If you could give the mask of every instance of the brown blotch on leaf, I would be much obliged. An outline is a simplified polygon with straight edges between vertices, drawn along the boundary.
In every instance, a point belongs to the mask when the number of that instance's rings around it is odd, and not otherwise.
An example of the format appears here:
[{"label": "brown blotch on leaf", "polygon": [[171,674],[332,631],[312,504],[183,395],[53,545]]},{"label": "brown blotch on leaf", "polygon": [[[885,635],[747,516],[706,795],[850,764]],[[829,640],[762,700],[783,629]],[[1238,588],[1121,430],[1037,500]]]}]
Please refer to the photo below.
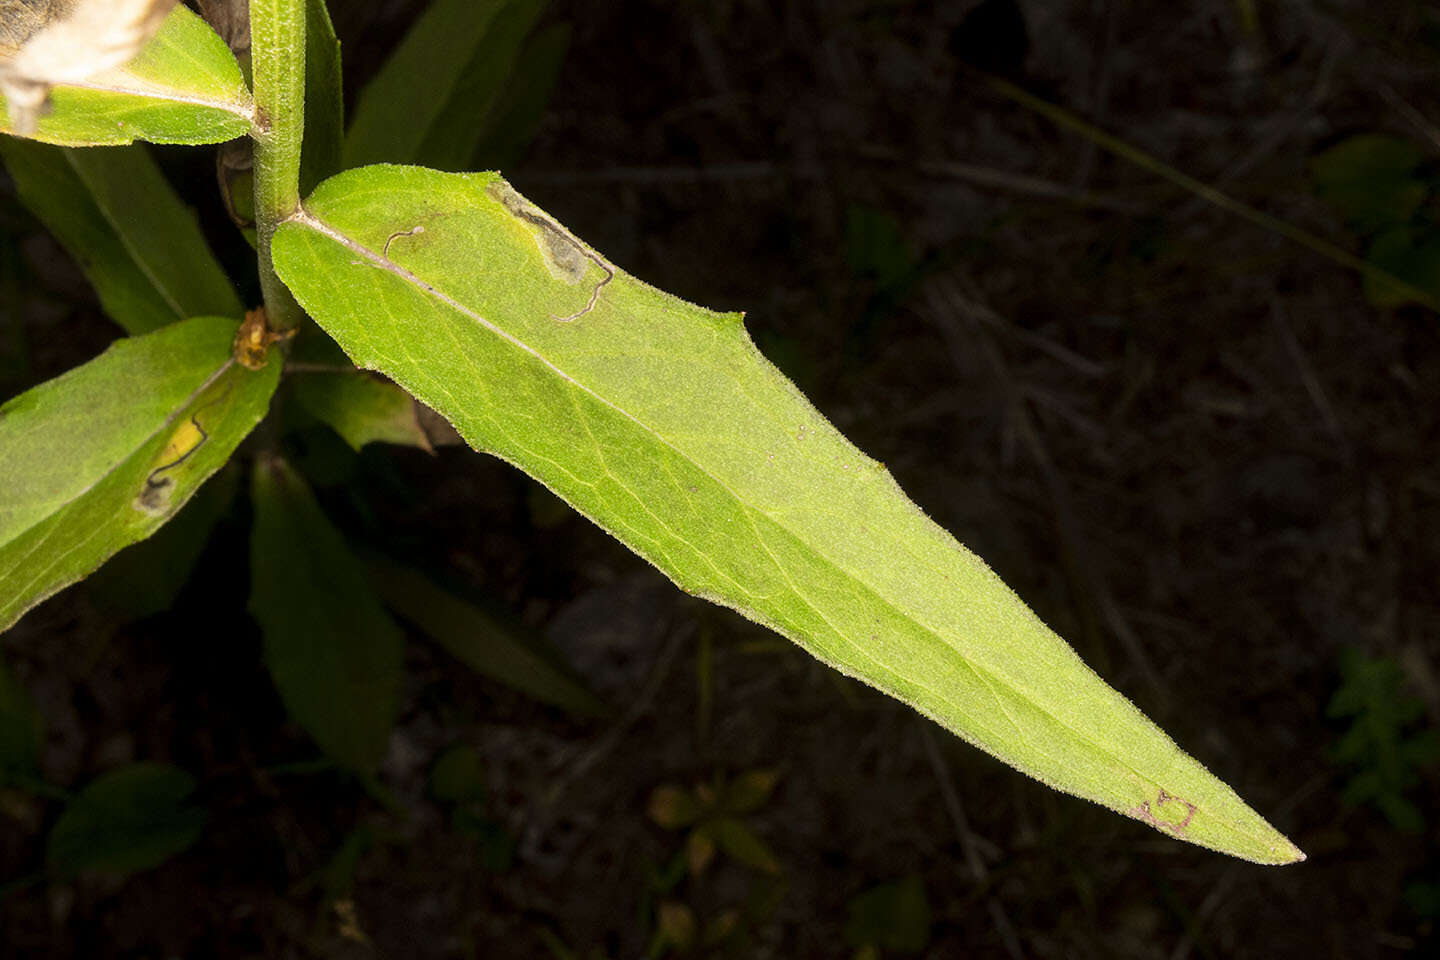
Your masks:
[{"label": "brown blotch on leaf", "polygon": [[[1151,801],[1145,801],[1130,811],[1133,816],[1159,829],[1177,835],[1182,835],[1192,821],[1197,811],[1196,805],[1179,797],[1170,794],[1162,788],[1159,791],[1153,809]],[[1180,821],[1161,818],[1157,813],[1168,804],[1182,804],[1186,812]]]}]

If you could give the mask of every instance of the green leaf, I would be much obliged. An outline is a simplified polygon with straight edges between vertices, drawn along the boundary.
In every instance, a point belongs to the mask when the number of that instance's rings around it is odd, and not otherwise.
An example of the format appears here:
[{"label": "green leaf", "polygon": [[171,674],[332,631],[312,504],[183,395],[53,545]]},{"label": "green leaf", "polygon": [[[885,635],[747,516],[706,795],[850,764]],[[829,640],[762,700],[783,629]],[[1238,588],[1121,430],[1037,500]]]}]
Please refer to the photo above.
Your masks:
[{"label": "green leaf", "polygon": [[[1369,262],[1421,290],[1440,293],[1440,230],[1432,228],[1427,230],[1406,226],[1398,226],[1387,230],[1375,238],[1366,251],[1366,258]],[[1377,307],[1393,308],[1416,302],[1416,298],[1406,291],[1373,276],[1365,276],[1364,289],[1367,300]]]},{"label": "green leaf", "polygon": [[57,147],[13,138],[0,138],[0,152],[24,202],[79,262],[96,289],[102,305],[115,321],[132,334],[143,333],[188,317],[215,315],[239,317],[244,310],[229,280],[210,251],[191,210],[183,204],[143,146],[83,150]]},{"label": "green leaf", "polygon": [[203,829],[207,813],[191,800],[196,788],[195,779],[176,767],[157,764],[135,764],[111,771],[95,779],[68,804],[48,836],[47,857],[51,868],[64,879],[85,871],[127,874],[152,869],[196,843]]},{"label": "green leaf", "polygon": [[831,665],[903,700],[964,738],[1050,785],[1093,800],[1178,837],[1261,862],[1284,863],[1301,853],[1098,677],[983,564],[909,502],[888,472],[847,442],[753,346],[738,315],[715,313],[680,301],[629,277],[520,196],[495,174],[451,175],[421,169],[382,166],[346,172],[324,183],[275,237],[276,268],[306,309],[361,367],[380,370],[452,422],[469,443],[523,468],[687,589],[772,627]]},{"label": "green leaf", "polygon": [[[254,109],[240,69],[229,48],[202,19],[183,6],[177,6],[138,55],[124,66],[95,75],[83,83],[55,86],[50,114],[40,118],[34,140],[70,146],[122,145],[141,139],[158,143],[205,144],[222,142],[249,133]],[[0,132],[13,133],[4,99],[0,96]]]},{"label": "green leaf", "polygon": [[911,875],[901,880],[876,886],[854,897],[848,904],[848,918],[845,928],[846,941],[853,947],[874,946],[899,952],[920,953],[930,947],[932,915],[924,883],[919,876]]},{"label": "green leaf", "polygon": [[664,785],[653,790],[647,802],[647,814],[651,820],[663,829],[674,830],[689,826],[697,822],[705,811],[692,793],[675,785]]},{"label": "green leaf", "polygon": [[1406,223],[1424,201],[1429,192],[1426,184],[1414,176],[1424,158],[1421,150],[1410,142],[1379,134],[1365,134],[1349,138],[1310,159],[1310,170],[1317,194],[1336,207],[1359,232],[1368,233]]},{"label": "green leaf", "polygon": [[380,161],[411,162],[419,159],[424,142],[461,87],[489,29],[503,11],[507,11],[511,0],[435,0],[409,31],[375,77],[361,90],[344,147],[345,167]]},{"label": "green leaf", "polygon": [[609,714],[609,708],[582,684],[520,637],[516,630],[477,607],[438,587],[421,572],[375,556],[371,561],[372,580],[382,599],[392,610],[424,631],[429,637],[469,668],[540,700],[585,717]]},{"label": "green leaf", "polygon": [[7,628],[33,605],[88,574],[120,549],[146,538],[167,521],[224,462],[265,413],[279,376],[278,362],[254,373],[235,363],[230,350],[238,323],[224,318],[200,316],[143,336],[118,341],[99,357],[0,405],[0,462],[7,464],[7,480],[0,488],[0,630]]},{"label": "green leaf", "polygon": [[721,818],[704,823],[697,829],[705,832],[726,855],[737,861],[766,873],[780,873],[781,867],[778,859],[768,846],[743,822],[734,818]]},{"label": "green leaf", "polygon": [[170,610],[188,581],[217,523],[229,509],[238,490],[239,474],[233,462],[218,471],[173,518],[152,536],[121,551],[86,581],[86,587],[99,609],[114,620],[129,622]]},{"label": "green leaf", "polygon": [[382,442],[431,449],[429,440],[417,421],[414,398],[393,384],[357,371],[315,372],[305,371],[288,380],[291,395],[307,413],[331,427],[356,451],[370,442]]},{"label": "green leaf", "polygon": [[306,68],[305,123],[300,176],[300,192],[306,194],[321,181],[340,170],[344,131],[342,85],[341,48],[324,0],[306,0]]},{"label": "green leaf", "polygon": [[517,163],[538,129],[568,51],[572,32],[570,24],[562,23],[545,28],[531,38],[519,58],[522,68],[512,71],[503,95],[488,113],[475,150],[465,167],[469,169],[507,169]]},{"label": "green leaf", "polygon": [[451,803],[474,803],[483,802],[486,792],[482,758],[474,747],[464,744],[456,744],[448,749],[437,758],[430,772],[431,793],[436,799]]},{"label": "green leaf", "polygon": [[768,800],[779,780],[779,770],[755,769],[739,774],[723,787],[720,793],[718,805],[727,812],[734,814],[747,814],[759,809]]},{"label": "green leaf", "polygon": [[13,677],[6,666],[4,659],[0,657],[0,786],[8,785],[18,778],[32,778],[37,775],[43,734],[42,720],[26,690]]},{"label": "green leaf", "polygon": [[251,479],[255,514],[252,538],[251,611],[263,630],[265,659],[286,709],[329,757],[357,771],[367,772],[379,764],[398,710],[404,635],[379,603],[360,565],[337,530],[323,514],[304,480],[283,460],[270,458],[257,462]]},{"label": "green leaf", "polygon": [[548,4],[548,0],[509,0],[502,15],[495,20],[474,49],[469,63],[440,115],[436,117],[413,162],[445,170],[462,171],[470,169],[477,147],[503,104],[506,82],[519,58],[522,46],[533,25]]}]

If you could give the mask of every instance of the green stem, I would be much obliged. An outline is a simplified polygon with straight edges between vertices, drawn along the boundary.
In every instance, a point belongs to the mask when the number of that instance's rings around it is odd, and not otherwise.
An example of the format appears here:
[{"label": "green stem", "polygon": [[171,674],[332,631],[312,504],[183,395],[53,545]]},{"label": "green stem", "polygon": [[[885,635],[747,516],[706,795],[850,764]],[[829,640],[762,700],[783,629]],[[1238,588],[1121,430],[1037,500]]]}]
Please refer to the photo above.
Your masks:
[{"label": "green stem", "polygon": [[304,124],[305,50],[306,13],[304,0],[250,0],[251,54],[256,122],[254,138],[254,181],[259,275],[270,328],[283,331],[297,326],[304,317],[300,307],[275,273],[271,256],[271,242],[276,228],[299,209],[299,175]]}]

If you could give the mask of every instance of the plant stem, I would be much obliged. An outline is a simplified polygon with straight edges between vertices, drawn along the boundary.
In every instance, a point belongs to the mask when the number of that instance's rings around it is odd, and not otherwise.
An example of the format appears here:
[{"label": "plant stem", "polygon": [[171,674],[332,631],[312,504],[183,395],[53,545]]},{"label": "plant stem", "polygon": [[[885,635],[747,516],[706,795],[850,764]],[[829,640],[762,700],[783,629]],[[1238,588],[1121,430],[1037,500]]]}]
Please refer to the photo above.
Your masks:
[{"label": "plant stem", "polygon": [[304,122],[306,0],[250,0],[251,51],[256,124],[254,134],[254,185],[259,276],[269,325],[274,330],[292,329],[303,320],[303,312],[274,271],[270,245],[277,226],[295,213],[299,206],[299,174]]}]

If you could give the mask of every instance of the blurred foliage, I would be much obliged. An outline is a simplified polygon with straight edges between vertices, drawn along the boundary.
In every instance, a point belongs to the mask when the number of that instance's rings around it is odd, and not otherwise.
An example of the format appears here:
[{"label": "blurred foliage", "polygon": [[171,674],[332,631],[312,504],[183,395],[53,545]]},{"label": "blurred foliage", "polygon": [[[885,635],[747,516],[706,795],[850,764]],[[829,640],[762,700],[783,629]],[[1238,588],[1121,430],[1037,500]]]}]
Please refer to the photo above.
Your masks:
[{"label": "blurred foliage", "polygon": [[[1365,133],[1346,139],[1310,159],[1310,177],[1315,192],[1341,215],[1351,229],[1364,239],[1367,261],[1424,290],[1440,294],[1440,225],[1434,215],[1440,180],[1425,167],[1422,150],[1410,142],[1385,135]],[[1368,276],[1365,282],[1366,297],[1378,307],[1398,307],[1412,301],[1404,293]]]},{"label": "blurred foliage", "polygon": [[1348,804],[1372,803],[1397,829],[1418,834],[1427,824],[1417,805],[1406,795],[1420,782],[1419,771],[1440,758],[1440,731],[1423,727],[1423,705],[1403,691],[1404,673],[1396,662],[1387,658],[1372,659],[1355,649],[1344,652],[1340,664],[1342,683],[1327,707],[1327,715],[1333,718],[1352,718],[1348,729],[1331,750],[1334,760],[1350,769],[1350,778],[1341,796]]},{"label": "blurred foliage", "polygon": [[124,875],[154,868],[194,844],[199,838],[206,820],[206,811],[193,801],[196,780],[176,767],[158,764],[131,764],[101,775],[71,800],[52,828],[47,843],[47,858],[53,872],[63,879],[92,871]]},{"label": "blurred foliage", "polygon": [[504,873],[513,865],[516,840],[504,824],[488,815],[487,798],[482,759],[474,747],[456,743],[437,758],[430,771],[430,792],[436,800],[449,807],[451,828],[456,834],[475,845],[479,864],[489,873]]},{"label": "blurred foliage", "polygon": [[845,928],[846,941],[859,952],[857,956],[877,957],[880,950],[914,954],[923,952],[929,945],[931,937],[932,913],[923,880],[916,874],[899,880],[874,886],[851,899],[848,905],[848,918]]}]

